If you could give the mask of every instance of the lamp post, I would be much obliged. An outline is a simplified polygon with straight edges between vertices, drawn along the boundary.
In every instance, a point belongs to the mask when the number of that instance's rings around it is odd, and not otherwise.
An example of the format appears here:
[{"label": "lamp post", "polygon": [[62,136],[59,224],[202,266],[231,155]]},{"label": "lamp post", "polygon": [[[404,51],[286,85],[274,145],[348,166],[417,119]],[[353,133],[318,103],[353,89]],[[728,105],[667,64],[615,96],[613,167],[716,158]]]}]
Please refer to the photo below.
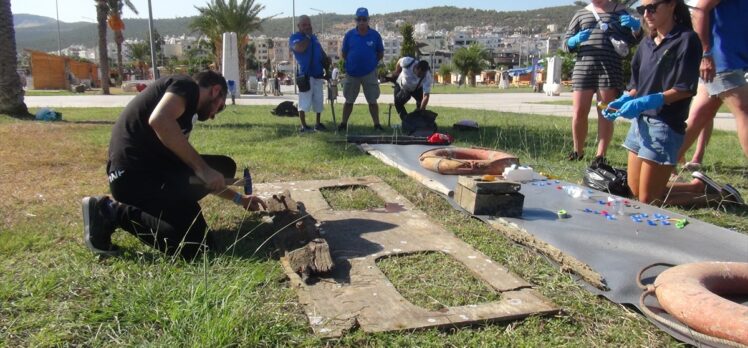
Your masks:
[{"label": "lamp post", "polygon": [[[295,33],[296,28],[295,17],[295,0],[292,0],[292,23],[291,34]],[[294,84],[293,82],[294,88],[294,94],[298,94],[297,87],[295,81],[297,70],[297,65],[295,57],[293,60]],[[289,53],[292,48],[289,45]]]},{"label": "lamp post", "polygon": [[315,8],[311,8],[309,9],[315,11],[319,12],[322,18],[321,25],[320,34],[324,32],[324,16],[325,12],[321,10]]},{"label": "lamp post", "polygon": [[57,26],[57,30],[58,50],[58,55],[61,56],[61,42],[60,27],[59,14],[59,10],[58,1],[56,0],[56,12]]},{"label": "lamp post", "polygon": [[148,11],[149,17],[148,22],[149,32],[151,61],[153,70],[153,75],[155,81],[159,78],[158,66],[157,68],[156,62],[153,33],[153,22],[152,11],[151,0],[148,0]]}]

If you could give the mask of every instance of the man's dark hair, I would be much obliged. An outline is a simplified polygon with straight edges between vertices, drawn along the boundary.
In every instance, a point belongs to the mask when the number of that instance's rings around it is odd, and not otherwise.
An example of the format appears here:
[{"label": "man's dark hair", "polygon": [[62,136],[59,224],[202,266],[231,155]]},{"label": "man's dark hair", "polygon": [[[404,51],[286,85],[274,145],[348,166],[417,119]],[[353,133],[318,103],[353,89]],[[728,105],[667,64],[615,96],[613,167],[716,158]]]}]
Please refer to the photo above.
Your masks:
[{"label": "man's dark hair", "polygon": [[221,86],[221,95],[226,96],[228,92],[228,87],[226,79],[220,74],[211,70],[207,70],[196,73],[193,78],[198,85],[203,88],[209,88],[213,86],[217,85]]},{"label": "man's dark hair", "polygon": [[422,60],[418,62],[417,67],[422,71],[430,71],[430,67],[429,64],[426,60]]}]

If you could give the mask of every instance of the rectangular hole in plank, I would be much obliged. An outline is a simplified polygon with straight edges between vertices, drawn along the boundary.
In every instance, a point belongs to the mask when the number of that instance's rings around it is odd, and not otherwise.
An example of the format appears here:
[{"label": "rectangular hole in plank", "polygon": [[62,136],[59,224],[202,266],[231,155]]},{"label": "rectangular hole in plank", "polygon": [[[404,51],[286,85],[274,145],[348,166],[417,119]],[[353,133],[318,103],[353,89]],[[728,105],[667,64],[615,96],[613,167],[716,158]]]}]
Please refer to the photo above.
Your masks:
[{"label": "rectangular hole in plank", "polygon": [[368,187],[361,185],[351,185],[349,186],[342,186],[326,187],[320,188],[320,191],[327,202],[333,210],[364,210],[384,207],[385,203],[379,195]]}]

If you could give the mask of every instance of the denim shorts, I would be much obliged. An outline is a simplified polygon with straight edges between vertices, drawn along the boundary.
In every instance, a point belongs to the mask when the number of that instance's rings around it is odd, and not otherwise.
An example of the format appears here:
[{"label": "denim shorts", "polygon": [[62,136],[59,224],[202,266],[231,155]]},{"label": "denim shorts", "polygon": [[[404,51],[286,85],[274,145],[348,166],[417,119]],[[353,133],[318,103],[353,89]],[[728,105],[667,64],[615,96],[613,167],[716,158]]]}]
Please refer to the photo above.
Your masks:
[{"label": "denim shorts", "polygon": [[746,75],[748,74],[748,70],[742,69],[736,69],[723,72],[717,73],[712,82],[706,83],[700,78],[700,83],[704,83],[708,93],[711,96],[717,96],[723,93],[742,86],[748,83],[746,80]]},{"label": "denim shorts", "polygon": [[650,117],[639,117],[632,121],[628,134],[624,142],[623,147],[636,154],[641,158],[663,165],[676,165],[680,148],[684,140],[684,135],[676,132],[662,120]]}]

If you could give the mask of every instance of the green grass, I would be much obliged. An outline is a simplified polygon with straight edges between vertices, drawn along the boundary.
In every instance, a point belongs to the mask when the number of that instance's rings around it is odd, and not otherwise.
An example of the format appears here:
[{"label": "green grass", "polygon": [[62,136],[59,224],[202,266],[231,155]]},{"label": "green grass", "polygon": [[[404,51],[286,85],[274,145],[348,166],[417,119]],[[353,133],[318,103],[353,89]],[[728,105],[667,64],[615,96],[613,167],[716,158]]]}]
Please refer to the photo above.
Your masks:
[{"label": "green grass", "polygon": [[[505,89],[500,89],[495,86],[480,86],[473,87],[464,85],[461,87],[451,84],[434,84],[431,93],[434,94],[468,94],[491,93],[533,93],[532,87],[512,87]],[[391,83],[382,83],[380,86],[382,94],[392,94],[392,90],[393,88]]]},{"label": "green grass", "polygon": [[[211,197],[202,202],[208,223],[217,234],[244,241],[238,248],[188,263],[158,254],[122,231],[114,234],[114,241],[126,251],[122,257],[99,261],[82,246],[79,200],[85,195],[107,193],[105,167],[110,129],[120,110],[108,108],[62,108],[65,122],[50,123],[19,121],[0,115],[0,247],[0,346],[321,346],[628,346],[677,346],[677,342],[632,311],[594,295],[544,257],[516,245],[482,223],[454,210],[444,199],[351,145],[332,142],[332,133],[297,134],[298,119],[271,116],[268,107],[230,106],[214,121],[197,125],[190,140],[201,153],[230,154],[240,165],[250,164],[255,182],[318,180],[352,176],[376,175],[458,237],[533,284],[543,294],[564,310],[554,316],[457,328],[371,334],[355,331],[338,340],[323,340],[311,334],[304,313],[271,250],[255,251],[268,235],[257,217],[244,213],[228,202]],[[571,163],[563,160],[571,145],[569,119],[437,107],[439,126],[458,138],[456,145],[475,145],[502,149],[515,154],[536,169],[573,182],[579,182],[585,163]],[[748,169],[734,133],[715,131],[709,149],[706,171],[718,181],[734,183],[744,194],[748,191]],[[748,231],[747,210],[675,209],[692,217],[744,232]],[[439,303],[461,303],[467,300],[457,291],[444,291],[443,287],[459,289],[446,272],[433,280],[441,291],[427,293]],[[415,259],[387,268],[390,279],[403,279],[429,268],[429,259]],[[333,193],[343,209],[368,207],[368,192],[345,191]],[[367,133],[372,127],[366,108],[356,105],[349,124],[354,133]],[[482,126],[479,132],[455,132],[447,127],[467,114]],[[610,151],[611,161],[620,168],[625,164],[625,152],[617,147]],[[404,281],[400,291],[418,293],[422,286]],[[621,143],[627,130],[619,122],[613,143]],[[486,295],[479,291],[466,301],[478,301]],[[591,140],[585,152],[594,153]],[[331,126],[329,112],[323,118]]]},{"label": "green grass", "polygon": [[[545,101],[528,103],[531,104],[538,104],[559,105],[564,105],[571,106],[573,105],[572,100],[567,99],[565,100],[559,100]],[[718,110],[718,112],[723,113],[730,113],[729,109],[726,105],[722,104]],[[596,105],[596,101],[592,100],[592,105]]]}]

